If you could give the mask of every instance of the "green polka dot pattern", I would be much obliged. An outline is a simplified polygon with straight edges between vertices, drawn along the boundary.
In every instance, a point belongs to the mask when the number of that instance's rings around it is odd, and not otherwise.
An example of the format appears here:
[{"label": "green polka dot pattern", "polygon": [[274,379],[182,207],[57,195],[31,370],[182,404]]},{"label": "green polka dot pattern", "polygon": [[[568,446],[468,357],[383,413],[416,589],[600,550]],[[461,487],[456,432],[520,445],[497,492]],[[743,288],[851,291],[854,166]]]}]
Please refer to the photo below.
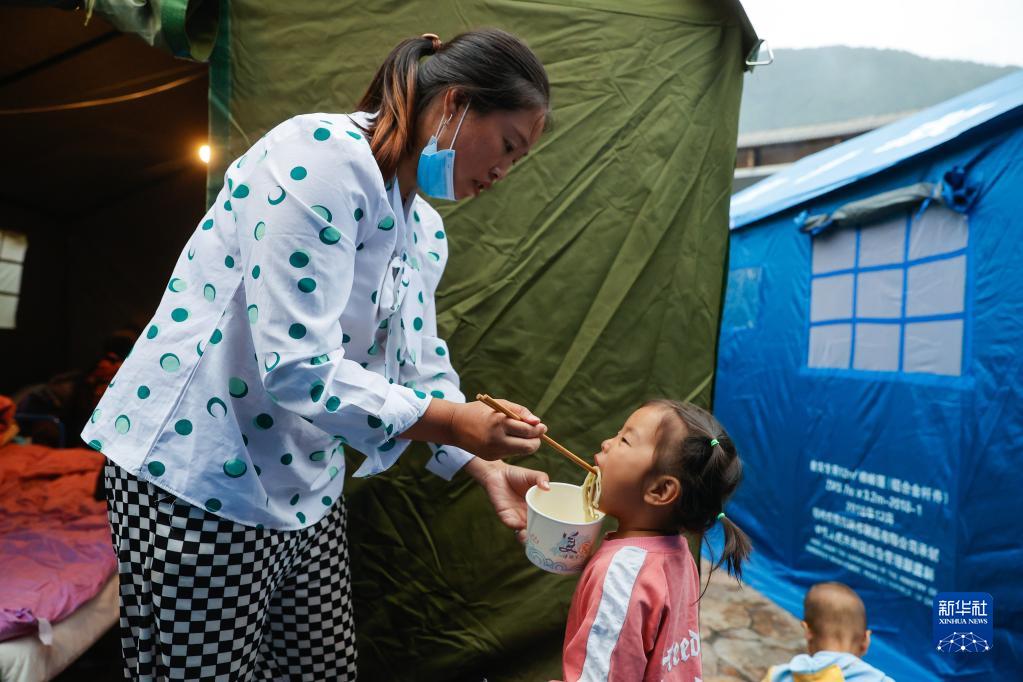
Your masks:
[{"label": "green polka dot pattern", "polygon": [[341,234],[336,228],[329,226],[322,229],[319,234],[320,240],[325,244],[332,245],[338,243],[341,238]]},{"label": "green polka dot pattern", "polygon": [[238,478],[244,475],[247,470],[247,466],[245,462],[239,459],[231,459],[224,462],[223,467],[224,474],[231,478]]},{"label": "green polka dot pattern", "polygon": [[229,381],[229,394],[235,398],[241,398],[246,396],[248,392],[248,387],[245,381],[238,377],[231,377]]},{"label": "green polka dot pattern", "polygon": [[227,414],[227,407],[223,400],[217,397],[213,397],[208,400],[206,407],[207,411],[212,417],[216,418],[224,416]]},{"label": "green polka dot pattern", "polygon": [[186,436],[191,434],[193,429],[192,423],[186,419],[182,419],[175,422],[174,429],[176,433],[182,436]]},{"label": "green polka dot pattern", "polygon": [[156,460],[152,460],[147,465],[147,469],[150,474],[155,477],[160,477],[165,473],[166,469],[165,465],[161,462]]}]

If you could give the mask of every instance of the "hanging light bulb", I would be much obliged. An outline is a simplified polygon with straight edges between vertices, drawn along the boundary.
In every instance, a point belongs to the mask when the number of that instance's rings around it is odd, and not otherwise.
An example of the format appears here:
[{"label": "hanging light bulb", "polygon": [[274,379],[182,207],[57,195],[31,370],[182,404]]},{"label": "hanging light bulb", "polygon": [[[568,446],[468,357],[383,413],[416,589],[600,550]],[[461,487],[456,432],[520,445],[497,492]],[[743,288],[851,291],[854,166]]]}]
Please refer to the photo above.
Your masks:
[{"label": "hanging light bulb", "polygon": [[211,150],[209,145],[205,144],[199,147],[198,152],[199,157],[203,162],[208,164],[210,160],[211,156]]}]

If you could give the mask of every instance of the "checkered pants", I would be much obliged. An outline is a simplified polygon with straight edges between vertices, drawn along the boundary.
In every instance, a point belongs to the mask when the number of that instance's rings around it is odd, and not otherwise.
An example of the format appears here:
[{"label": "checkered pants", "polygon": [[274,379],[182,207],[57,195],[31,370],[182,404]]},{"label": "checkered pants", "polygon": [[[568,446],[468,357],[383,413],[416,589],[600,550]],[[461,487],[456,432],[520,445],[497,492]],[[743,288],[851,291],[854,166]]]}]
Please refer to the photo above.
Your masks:
[{"label": "checkered pants", "polygon": [[356,680],[356,657],[345,506],[339,499],[326,517],[313,526],[297,531],[262,530],[237,524],[202,510],[144,481],[139,480],[109,461],[104,473],[113,543],[118,557],[120,580],[120,629],[126,678],[142,680]]}]

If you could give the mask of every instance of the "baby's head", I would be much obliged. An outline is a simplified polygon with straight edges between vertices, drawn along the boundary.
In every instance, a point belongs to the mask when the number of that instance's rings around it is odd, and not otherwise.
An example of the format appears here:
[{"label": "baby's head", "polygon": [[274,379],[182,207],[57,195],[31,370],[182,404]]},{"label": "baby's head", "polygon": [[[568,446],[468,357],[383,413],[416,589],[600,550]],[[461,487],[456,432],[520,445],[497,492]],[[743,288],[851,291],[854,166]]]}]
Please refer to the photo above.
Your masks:
[{"label": "baby's head", "polygon": [[[619,520],[620,526],[628,529],[704,533],[717,522],[726,502],[736,489],[742,477],[742,465],[732,441],[717,420],[707,411],[688,403],[666,400],[652,400],[633,412],[617,435],[604,441],[595,460],[601,471],[600,509]],[[749,556],[750,546],[747,536],[727,517],[721,517],[726,544],[718,565],[725,562],[731,575],[741,578],[741,563]]]},{"label": "baby's head", "polygon": [[851,653],[859,657],[865,655],[870,643],[870,631],[866,627],[866,617],[864,604],[856,592],[844,584],[836,582],[827,582],[813,585],[804,598],[804,618],[802,623],[810,655],[822,650]]}]

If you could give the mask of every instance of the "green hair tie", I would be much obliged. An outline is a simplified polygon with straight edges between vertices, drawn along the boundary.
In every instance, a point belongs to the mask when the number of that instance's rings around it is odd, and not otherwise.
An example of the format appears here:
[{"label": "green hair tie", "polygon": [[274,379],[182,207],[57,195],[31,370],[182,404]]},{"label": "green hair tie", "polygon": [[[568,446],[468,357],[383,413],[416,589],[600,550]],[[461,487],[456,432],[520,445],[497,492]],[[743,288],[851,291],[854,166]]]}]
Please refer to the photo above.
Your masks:
[{"label": "green hair tie", "polygon": [[726,513],[722,512],[717,515],[717,520],[719,520],[719,521],[724,518],[725,518],[725,514]]},{"label": "green hair tie", "polygon": [[719,441],[716,439],[711,439],[710,442],[710,446],[713,447],[719,445]]}]

